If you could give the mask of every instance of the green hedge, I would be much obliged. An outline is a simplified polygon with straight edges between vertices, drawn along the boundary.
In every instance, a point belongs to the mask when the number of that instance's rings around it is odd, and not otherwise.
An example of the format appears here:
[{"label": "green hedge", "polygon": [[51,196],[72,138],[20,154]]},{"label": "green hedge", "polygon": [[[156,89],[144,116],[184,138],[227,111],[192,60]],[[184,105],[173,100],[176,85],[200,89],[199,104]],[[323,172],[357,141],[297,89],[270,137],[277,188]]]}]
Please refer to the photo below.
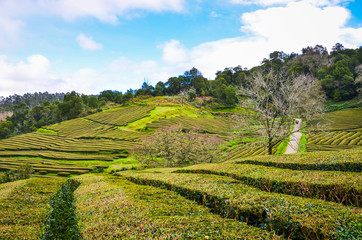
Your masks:
[{"label": "green hedge", "polygon": [[50,203],[51,209],[46,221],[45,222],[45,231],[41,239],[52,240],[57,239],[61,240],[66,239],[70,239],[74,240],[78,239],[82,239],[81,234],[79,230],[77,221],[78,221],[75,211],[74,196],[73,192],[77,189],[81,182],[69,178],[66,183],[62,185],[55,195],[51,198]]},{"label": "green hedge", "polygon": [[233,163],[244,164],[252,164],[257,165],[270,166],[284,169],[303,170],[337,171],[356,172],[362,172],[362,148],[355,149],[329,152],[323,152],[303,153],[290,155],[276,156],[260,156],[252,157],[236,161]]},{"label": "green hedge", "polygon": [[298,171],[243,164],[244,165],[226,164],[203,164],[187,167],[176,172],[190,173],[211,174],[231,177],[253,187],[259,188],[260,190],[297,196],[312,198],[316,198],[359,207],[362,205],[361,199],[362,193],[362,175],[355,173],[327,172],[309,171]]},{"label": "green hedge", "polygon": [[346,234],[350,234],[350,239],[357,239],[362,229],[362,225],[354,223],[362,223],[361,210],[356,208],[352,208],[333,203],[317,200],[264,192],[244,185],[237,181],[225,177],[191,174],[193,175],[162,172],[158,174],[154,171],[142,173],[123,172],[122,175],[126,176],[129,180],[142,185],[149,185],[174,191],[187,198],[198,202],[208,207],[214,212],[219,214],[224,217],[233,218],[246,222],[251,225],[268,230],[273,230],[279,235],[293,239],[339,239]]},{"label": "green hedge", "polygon": [[122,177],[115,177],[103,174],[88,174],[75,177],[83,184],[75,191],[77,212],[82,233],[85,239],[93,240],[104,239],[213,239],[281,239],[272,232],[265,231],[231,219],[223,218],[210,212],[209,209],[183,197],[176,193],[162,189],[149,186],[139,185],[131,182]]}]

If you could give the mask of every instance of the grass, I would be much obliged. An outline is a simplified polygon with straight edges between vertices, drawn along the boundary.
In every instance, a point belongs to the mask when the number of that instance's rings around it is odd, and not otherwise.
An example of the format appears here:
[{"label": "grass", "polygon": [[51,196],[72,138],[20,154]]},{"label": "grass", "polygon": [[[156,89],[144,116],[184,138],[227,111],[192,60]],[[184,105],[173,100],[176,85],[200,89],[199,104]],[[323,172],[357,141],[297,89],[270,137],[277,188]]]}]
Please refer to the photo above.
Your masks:
[{"label": "grass", "polygon": [[189,199],[194,200],[208,207],[214,212],[224,217],[241,220],[249,225],[254,226],[271,231],[275,231],[278,235],[295,239],[307,239],[338,238],[346,232],[353,233],[354,237],[358,236],[361,226],[351,224],[352,222],[357,223],[362,221],[360,209],[347,207],[336,203],[327,202],[322,200],[310,199],[280,194],[265,192],[245,185],[233,179],[226,177],[209,175],[170,173],[173,169],[158,169],[156,170],[132,172],[128,171],[120,173],[128,179],[138,184],[152,186],[176,192]]},{"label": "grass", "polygon": [[242,182],[247,185],[257,188],[264,191],[280,193],[311,198],[316,198],[340,203],[360,207],[362,203],[360,197],[362,194],[362,175],[354,172],[312,171],[308,170],[300,171],[247,164],[203,164],[192,166],[179,170],[178,172],[211,174],[231,177]]},{"label": "grass", "polygon": [[41,128],[37,129],[37,132],[42,133],[46,133],[51,134],[58,135],[58,132],[52,130]]},{"label": "grass", "polygon": [[285,169],[302,170],[336,171],[362,172],[362,149],[358,149],[346,150],[339,151],[325,152],[300,153],[291,155],[269,156],[257,156],[231,161],[230,162],[258,165],[269,166]]},{"label": "grass", "polygon": [[231,219],[226,219],[211,213],[208,208],[201,206],[194,202],[186,199],[175,193],[169,191],[148,186],[142,186],[128,181],[122,177],[114,177],[102,175],[85,175],[76,178],[82,182],[81,186],[75,191],[77,212],[82,233],[85,239],[222,239],[241,239],[245,238],[262,239],[277,239],[273,234]]},{"label": "grass", "polygon": [[44,230],[43,225],[44,220],[49,210],[49,205],[48,203],[50,198],[56,191],[61,184],[65,182],[64,178],[30,178],[32,179],[23,180],[9,183],[1,184],[0,189],[0,239],[39,239]]}]

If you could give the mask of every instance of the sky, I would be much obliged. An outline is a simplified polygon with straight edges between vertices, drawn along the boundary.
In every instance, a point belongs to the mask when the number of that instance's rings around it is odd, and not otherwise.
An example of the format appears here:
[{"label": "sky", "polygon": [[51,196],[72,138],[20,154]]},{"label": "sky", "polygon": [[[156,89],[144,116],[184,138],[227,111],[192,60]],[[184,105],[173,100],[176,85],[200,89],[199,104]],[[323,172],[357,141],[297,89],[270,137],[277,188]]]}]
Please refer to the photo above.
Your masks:
[{"label": "sky", "polygon": [[104,90],[115,90],[124,92],[128,89],[139,89],[144,81],[154,85],[159,81],[166,82],[170,77],[180,75],[195,66],[207,79],[214,79],[217,71],[229,67],[241,66],[248,68],[259,65],[272,51],[279,51],[300,53],[304,47],[320,44],[331,50],[335,43],[341,43],[348,48],[359,48],[362,44],[362,0],[347,1],[341,0],[174,0],[0,0],[0,96],[47,91],[51,93],[75,91],[87,94],[97,94]]}]

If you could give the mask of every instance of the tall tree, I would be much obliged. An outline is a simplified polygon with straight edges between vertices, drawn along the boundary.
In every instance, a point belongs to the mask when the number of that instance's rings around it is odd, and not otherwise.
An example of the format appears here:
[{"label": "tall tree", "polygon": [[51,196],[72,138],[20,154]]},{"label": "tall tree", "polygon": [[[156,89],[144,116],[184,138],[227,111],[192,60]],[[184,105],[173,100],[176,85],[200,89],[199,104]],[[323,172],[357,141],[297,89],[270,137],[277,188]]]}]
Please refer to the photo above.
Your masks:
[{"label": "tall tree", "polygon": [[256,117],[259,122],[258,129],[262,136],[267,139],[268,154],[272,154],[272,147],[278,142],[286,138],[290,133],[290,126],[288,123],[293,122],[294,117],[300,117],[309,119],[312,114],[323,111],[323,98],[317,84],[317,80],[310,75],[301,75],[298,77],[292,78],[285,72],[276,73],[273,71],[263,74],[259,71],[254,73],[250,80],[251,83],[249,88],[242,88],[244,93],[248,98],[249,104],[253,110],[257,113]]}]

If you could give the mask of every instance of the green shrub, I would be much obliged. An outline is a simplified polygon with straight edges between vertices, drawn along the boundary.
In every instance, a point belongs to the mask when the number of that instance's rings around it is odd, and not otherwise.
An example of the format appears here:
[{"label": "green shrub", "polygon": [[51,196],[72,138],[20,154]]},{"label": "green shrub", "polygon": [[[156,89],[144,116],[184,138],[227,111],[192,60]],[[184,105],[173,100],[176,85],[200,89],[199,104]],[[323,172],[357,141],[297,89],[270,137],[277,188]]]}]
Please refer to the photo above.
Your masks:
[{"label": "green shrub", "polygon": [[151,172],[126,172],[122,173],[127,179],[138,184],[147,185],[170,190],[178,193],[188,199],[196,201],[210,208],[212,212],[216,213],[224,217],[231,218],[246,222],[249,225],[272,231],[287,238],[294,239],[344,239],[338,230],[342,229],[350,235],[350,239],[357,239],[360,235],[361,228],[357,225],[350,225],[351,222],[362,222],[361,211],[357,208],[350,208],[336,203],[332,203],[320,200],[308,199],[280,194],[276,194],[265,192],[246,186],[239,182],[229,178],[217,176],[199,175],[171,174],[165,170],[160,170],[164,172],[158,174]]},{"label": "green shrub", "polygon": [[18,178],[19,179],[26,179],[30,178],[34,170],[33,169],[31,165],[27,162],[26,164],[22,165],[19,166],[17,170]]},{"label": "green shrub", "polygon": [[51,209],[46,221],[45,222],[45,231],[43,235],[42,239],[47,240],[58,240],[71,239],[73,240],[82,239],[81,234],[78,228],[77,217],[75,213],[74,194],[73,192],[77,189],[80,184],[80,182],[72,179],[68,179],[66,183],[62,185],[56,194],[51,198],[50,203]]}]

